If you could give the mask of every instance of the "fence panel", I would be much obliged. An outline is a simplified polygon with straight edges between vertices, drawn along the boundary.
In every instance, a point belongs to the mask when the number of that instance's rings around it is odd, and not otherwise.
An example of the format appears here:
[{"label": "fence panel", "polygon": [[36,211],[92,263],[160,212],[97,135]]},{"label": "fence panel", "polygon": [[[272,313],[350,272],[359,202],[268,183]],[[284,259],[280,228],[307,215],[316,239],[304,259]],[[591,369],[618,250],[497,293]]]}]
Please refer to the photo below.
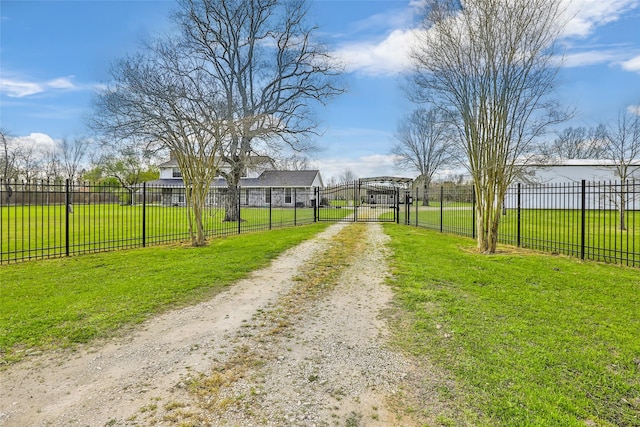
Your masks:
[{"label": "fence panel", "polygon": [[[640,181],[618,182],[583,182],[537,185],[516,184],[509,188],[505,197],[499,231],[499,242],[511,245],[587,259],[623,264],[640,267]],[[450,233],[475,237],[475,196],[471,187],[467,186],[452,187],[432,187],[429,191],[427,201],[416,201],[413,225]]]},{"label": "fence panel", "polygon": [[424,199],[418,200],[418,193],[416,193],[415,204],[415,213],[413,223],[418,226],[436,230],[443,232],[473,237],[475,235],[474,216],[474,195],[472,186],[457,186],[453,187],[435,186],[429,189]]},{"label": "fence panel", "polygon": [[[157,187],[142,185],[127,189],[117,186],[43,181],[38,183],[4,182],[0,189],[0,264],[23,260],[56,257],[189,240],[189,211],[187,207],[186,190],[182,187]],[[203,221],[206,237],[212,237],[314,223],[315,189],[277,188],[212,188],[206,201]]]}]

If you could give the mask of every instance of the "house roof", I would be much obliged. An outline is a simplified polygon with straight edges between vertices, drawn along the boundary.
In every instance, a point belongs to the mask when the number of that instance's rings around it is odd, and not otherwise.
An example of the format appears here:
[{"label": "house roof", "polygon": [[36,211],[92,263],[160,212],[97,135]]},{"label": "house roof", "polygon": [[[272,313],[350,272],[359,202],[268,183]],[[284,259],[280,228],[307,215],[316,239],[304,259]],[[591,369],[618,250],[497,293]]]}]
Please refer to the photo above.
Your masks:
[{"label": "house roof", "polygon": [[319,170],[282,171],[270,170],[265,170],[258,178],[254,179],[260,182],[260,186],[271,187],[310,187],[314,185],[314,182],[319,175]]},{"label": "house roof", "polygon": [[178,167],[178,164],[176,159],[172,158],[171,159],[165,162],[158,165],[158,168],[165,168],[174,167]]},{"label": "house roof", "polygon": [[[240,182],[240,186],[246,188],[282,187],[301,188],[309,188],[314,186],[314,181],[318,178],[321,186],[322,182],[319,170],[285,171],[266,170],[257,178],[241,178]],[[184,181],[180,178],[172,179],[159,179],[147,182],[147,185],[157,187],[184,187]],[[223,178],[217,178],[212,182],[212,187],[227,187],[227,181]]]}]

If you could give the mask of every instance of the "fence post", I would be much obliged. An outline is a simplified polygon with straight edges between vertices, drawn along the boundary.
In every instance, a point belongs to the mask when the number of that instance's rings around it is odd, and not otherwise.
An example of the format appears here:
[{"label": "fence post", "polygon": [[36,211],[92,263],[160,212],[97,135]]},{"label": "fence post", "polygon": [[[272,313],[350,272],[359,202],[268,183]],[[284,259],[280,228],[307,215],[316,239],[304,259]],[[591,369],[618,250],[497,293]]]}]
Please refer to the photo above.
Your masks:
[{"label": "fence post", "polygon": [[419,212],[418,207],[420,203],[418,201],[419,192],[417,187],[416,186],[415,195],[415,205],[416,203],[415,210],[415,222],[416,228],[419,224],[419,222],[418,218]]},{"label": "fence post", "polygon": [[241,186],[236,186],[238,195],[237,199],[238,223],[238,229],[237,227],[238,234],[241,234]]},{"label": "fence post", "polygon": [[586,181],[582,179],[581,184],[581,245],[580,254],[582,260],[586,259],[585,258],[585,250],[586,228],[586,223],[585,225],[586,217]]},{"label": "fence post", "polygon": [[409,225],[410,223],[410,213],[411,209],[409,202],[411,195],[410,190],[405,190],[402,192],[404,193],[405,203],[405,225]]},{"label": "fence post", "polygon": [[142,195],[142,246],[146,248],[146,182],[143,182]]},{"label": "fence post", "polygon": [[444,188],[445,187],[441,186],[440,197],[440,232],[443,232],[443,208],[444,192]]},{"label": "fence post", "polygon": [[268,188],[269,194],[269,228],[271,231],[272,227],[272,187],[270,187]]},{"label": "fence post", "polygon": [[356,193],[358,192],[359,180],[354,182],[353,205],[354,210],[353,221],[356,222],[357,222],[358,212],[358,208],[356,202]]},{"label": "fence post", "polygon": [[319,187],[315,187],[314,190],[314,200],[315,200],[313,205],[314,211],[314,223],[317,222],[318,210],[319,199],[319,195],[320,191],[319,192]]},{"label": "fence post", "polygon": [[521,245],[521,183],[518,183],[517,186],[517,246],[520,247]]},{"label": "fence post", "polygon": [[399,189],[397,188],[395,188],[395,196],[394,194],[395,200],[395,207],[396,223],[399,224],[400,224],[400,208]]},{"label": "fence post", "polygon": [[70,232],[69,228],[70,218],[70,202],[71,204],[70,195],[70,183],[68,178],[65,181],[65,252],[66,256],[70,256]]}]

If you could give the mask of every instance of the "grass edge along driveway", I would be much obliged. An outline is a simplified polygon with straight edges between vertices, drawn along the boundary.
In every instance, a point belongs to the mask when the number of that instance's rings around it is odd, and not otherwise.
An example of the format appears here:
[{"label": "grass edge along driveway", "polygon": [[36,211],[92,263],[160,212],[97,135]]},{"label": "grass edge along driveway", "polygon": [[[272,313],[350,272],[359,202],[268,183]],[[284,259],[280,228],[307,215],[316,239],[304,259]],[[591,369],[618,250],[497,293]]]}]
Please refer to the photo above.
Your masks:
[{"label": "grass edge along driveway", "polygon": [[475,253],[473,240],[410,227],[386,225],[385,230],[392,238],[394,288],[398,302],[406,313],[409,330],[399,334],[399,343],[417,357],[426,357],[454,377],[457,390],[439,390],[440,394],[453,393],[452,402],[464,402],[454,412],[440,417],[442,425],[567,426],[640,426],[640,270],[502,247],[502,253],[489,256]]},{"label": "grass edge along driveway", "polygon": [[265,266],[282,252],[312,237],[325,228],[327,224],[312,225],[212,239],[207,247],[196,248],[183,245],[170,245],[141,249],[125,250],[66,258],[37,261],[0,266],[0,366],[18,360],[27,354],[47,349],[58,349],[114,335],[124,327],[139,323],[163,311],[208,299],[251,272]]}]

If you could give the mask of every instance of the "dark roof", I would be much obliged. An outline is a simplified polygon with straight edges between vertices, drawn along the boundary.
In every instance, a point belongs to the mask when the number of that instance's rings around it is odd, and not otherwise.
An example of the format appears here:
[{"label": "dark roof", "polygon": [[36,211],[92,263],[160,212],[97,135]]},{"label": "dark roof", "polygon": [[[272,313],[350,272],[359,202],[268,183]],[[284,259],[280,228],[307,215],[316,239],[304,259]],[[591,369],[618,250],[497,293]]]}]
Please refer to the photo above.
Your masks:
[{"label": "dark roof", "polygon": [[[320,185],[322,185],[322,181],[318,170],[288,171],[277,171],[269,170],[264,172],[257,178],[241,178],[239,186],[247,188],[252,187],[286,187],[307,188],[312,187],[317,175],[320,179]],[[174,179],[159,179],[147,182],[147,185],[158,187],[184,187],[184,181],[180,178]],[[226,179],[222,178],[217,178],[212,182],[212,187],[227,187]]]},{"label": "dark roof", "polygon": [[260,186],[269,187],[309,187],[313,186],[314,181],[319,174],[318,170],[283,171],[270,170],[266,170],[255,180],[259,180]]}]

